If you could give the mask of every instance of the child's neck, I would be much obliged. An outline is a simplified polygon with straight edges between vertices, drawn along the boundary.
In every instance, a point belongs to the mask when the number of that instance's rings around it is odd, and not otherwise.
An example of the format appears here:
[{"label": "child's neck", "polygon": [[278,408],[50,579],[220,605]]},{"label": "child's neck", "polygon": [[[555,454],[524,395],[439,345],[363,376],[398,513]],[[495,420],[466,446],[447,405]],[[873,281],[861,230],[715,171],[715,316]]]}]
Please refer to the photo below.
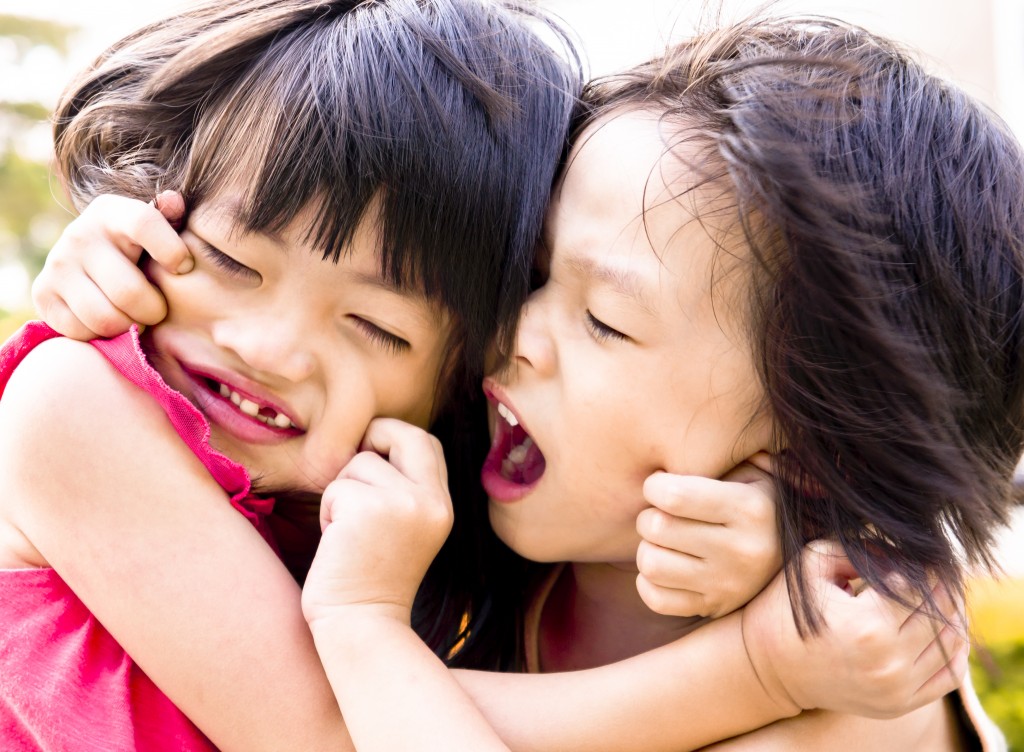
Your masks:
[{"label": "child's neck", "polygon": [[699,617],[668,617],[652,612],[640,598],[636,588],[636,569],[612,564],[577,564],[566,565],[544,605],[540,623],[539,646],[541,668],[546,672],[582,669],[603,665],[627,658],[666,644],[691,631],[704,621]]}]

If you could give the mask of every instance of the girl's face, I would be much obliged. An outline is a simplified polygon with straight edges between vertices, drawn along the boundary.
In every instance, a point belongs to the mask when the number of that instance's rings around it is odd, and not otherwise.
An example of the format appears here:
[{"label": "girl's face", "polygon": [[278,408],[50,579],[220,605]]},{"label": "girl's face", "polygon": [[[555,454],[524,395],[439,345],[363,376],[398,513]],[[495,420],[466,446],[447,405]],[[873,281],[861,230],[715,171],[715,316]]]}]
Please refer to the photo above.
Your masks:
[{"label": "girl's face", "polygon": [[378,268],[377,239],[371,222],[363,221],[348,252],[333,265],[305,240],[306,216],[300,216],[280,234],[243,234],[237,229],[236,206],[229,196],[220,196],[196,208],[182,236],[197,261],[194,271],[180,277],[167,274],[153,263],[148,270],[168,300],[168,318],[147,332],[153,363],[164,379],[200,409],[210,422],[213,446],[248,469],[261,489],[321,491],[357,451],[363,434],[374,416],[394,417],[425,427],[431,417],[449,324],[448,318],[420,294],[396,288],[382,277]]},{"label": "girl's face", "polygon": [[540,561],[634,562],[637,547],[636,516],[646,506],[641,489],[647,476],[657,470],[716,478],[769,444],[769,423],[757,417],[762,393],[739,312],[730,304],[744,289],[743,273],[721,275],[715,244],[677,196],[686,186],[674,177],[680,170],[662,160],[664,144],[655,118],[634,112],[598,124],[580,137],[547,218],[550,277],[530,298],[521,316],[512,364],[484,385],[491,400],[493,447],[481,476],[491,499],[489,516],[498,535],[522,556]]}]

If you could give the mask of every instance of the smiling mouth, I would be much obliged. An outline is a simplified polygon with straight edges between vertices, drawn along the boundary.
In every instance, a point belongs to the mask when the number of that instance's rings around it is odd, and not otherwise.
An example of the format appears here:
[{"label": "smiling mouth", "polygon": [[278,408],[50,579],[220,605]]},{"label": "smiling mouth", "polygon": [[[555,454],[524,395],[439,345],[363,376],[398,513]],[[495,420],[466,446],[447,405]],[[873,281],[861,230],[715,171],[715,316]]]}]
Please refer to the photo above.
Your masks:
[{"label": "smiling mouth", "polygon": [[267,405],[262,405],[240,394],[224,384],[208,377],[203,377],[207,387],[215,394],[219,394],[222,399],[231,404],[241,413],[270,427],[285,430],[296,430],[297,428],[288,416]]}]

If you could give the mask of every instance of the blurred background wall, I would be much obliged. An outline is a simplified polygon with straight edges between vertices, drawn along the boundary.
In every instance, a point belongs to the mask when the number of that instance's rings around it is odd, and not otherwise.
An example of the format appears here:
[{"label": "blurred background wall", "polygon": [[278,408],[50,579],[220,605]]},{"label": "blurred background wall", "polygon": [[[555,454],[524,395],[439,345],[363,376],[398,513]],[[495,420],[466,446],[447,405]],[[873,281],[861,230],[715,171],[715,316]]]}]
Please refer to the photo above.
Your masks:
[{"label": "blurred background wall", "polygon": [[[0,337],[4,338],[32,313],[28,288],[45,255],[72,213],[49,168],[50,144],[49,114],[65,82],[104,47],[140,25],[187,5],[181,0],[90,0],[0,0]],[[938,74],[952,79],[995,109],[1024,138],[1024,0],[779,0],[772,11],[834,15],[903,41]],[[973,589],[973,624],[980,638],[974,653],[973,670],[986,704],[1007,731],[1015,748],[1024,751],[1024,516],[1018,515],[1014,528],[1005,535],[1000,557],[1009,576],[1001,581],[979,580]],[[688,34],[700,21],[705,4],[698,0],[536,0],[539,4],[560,15],[577,34],[586,50],[591,74],[607,73],[647,58],[672,40]],[[740,17],[762,4],[748,0],[724,0],[721,13],[724,20]]]}]

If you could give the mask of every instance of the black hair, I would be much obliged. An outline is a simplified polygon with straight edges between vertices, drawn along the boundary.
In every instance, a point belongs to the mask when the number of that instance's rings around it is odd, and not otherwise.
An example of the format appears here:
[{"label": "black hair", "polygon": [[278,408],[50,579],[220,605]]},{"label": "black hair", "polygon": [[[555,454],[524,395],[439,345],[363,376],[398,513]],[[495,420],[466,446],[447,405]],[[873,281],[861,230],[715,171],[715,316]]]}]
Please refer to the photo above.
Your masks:
[{"label": "black hair", "polygon": [[732,227],[741,229],[750,253],[746,300],[748,335],[765,393],[763,409],[774,420],[780,497],[778,512],[788,576],[802,627],[820,624],[803,588],[799,551],[812,537],[836,537],[865,581],[889,596],[896,596],[886,575],[896,571],[932,605],[934,577],[959,591],[969,564],[992,565],[993,537],[1019,493],[1012,478],[1024,444],[1024,153],[1001,119],[959,89],[928,73],[896,44],[849,24],[825,18],[758,18],[698,35],[648,63],[590,86],[579,129],[622,110],[639,109],[661,115],[667,147],[704,185],[721,186],[731,197]]}]

